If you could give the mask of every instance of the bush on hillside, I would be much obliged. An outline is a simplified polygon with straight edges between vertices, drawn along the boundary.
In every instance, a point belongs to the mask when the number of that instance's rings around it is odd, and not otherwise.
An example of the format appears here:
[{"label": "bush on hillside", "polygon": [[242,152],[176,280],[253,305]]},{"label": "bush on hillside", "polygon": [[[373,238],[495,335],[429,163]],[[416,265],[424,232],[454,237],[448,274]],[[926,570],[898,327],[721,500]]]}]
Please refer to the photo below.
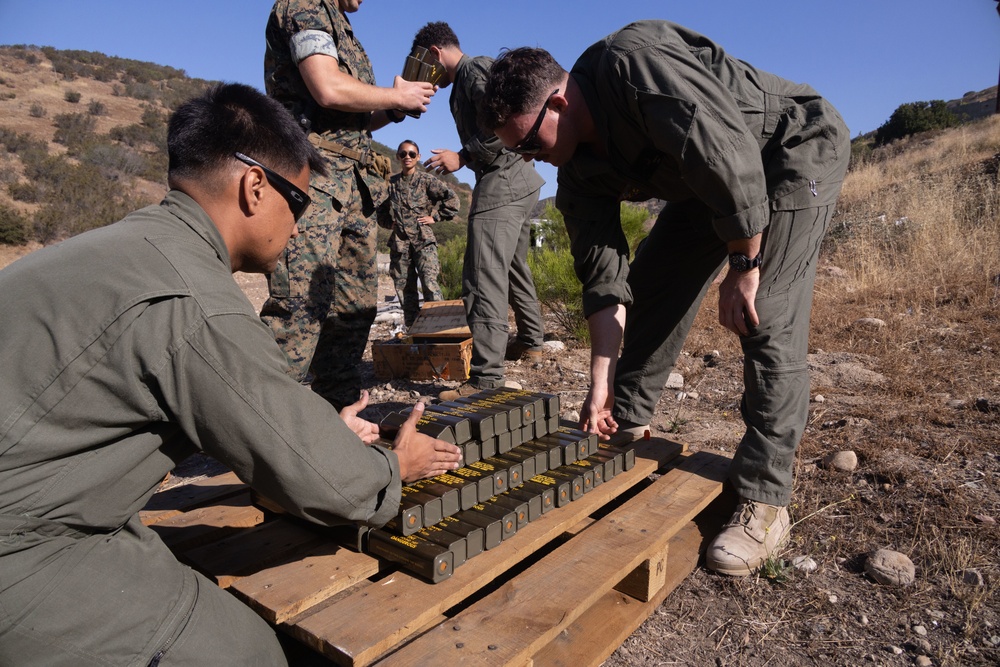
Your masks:
[{"label": "bush on hillside", "polygon": [[81,98],[81,94],[76,91],[66,91],[64,95],[64,99],[68,102],[74,104],[78,103]]},{"label": "bush on hillside", "polygon": [[901,105],[895,110],[888,121],[877,129],[875,139],[875,146],[881,146],[893,141],[921,132],[937,129],[942,129],[959,125],[959,120],[947,107],[943,100],[935,100],[928,102],[914,102]]},{"label": "bush on hillside", "polygon": [[93,139],[96,120],[93,116],[80,113],[57,114],[54,119],[56,130],[53,137],[53,142],[65,145],[71,153],[75,153]]},{"label": "bush on hillside", "polygon": [[28,224],[26,218],[12,208],[4,205],[0,203],[0,244],[17,245],[25,245],[29,239]]}]

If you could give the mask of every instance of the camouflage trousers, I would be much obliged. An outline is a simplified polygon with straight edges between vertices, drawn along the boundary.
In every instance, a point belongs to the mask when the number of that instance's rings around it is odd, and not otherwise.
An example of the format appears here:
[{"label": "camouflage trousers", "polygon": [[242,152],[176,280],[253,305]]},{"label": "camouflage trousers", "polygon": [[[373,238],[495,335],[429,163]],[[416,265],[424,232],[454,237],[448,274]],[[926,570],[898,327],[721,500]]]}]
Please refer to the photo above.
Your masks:
[{"label": "camouflage trousers", "polygon": [[377,291],[376,242],[376,214],[371,205],[366,205],[354,179],[349,177],[340,184],[351,188],[343,206],[322,191],[311,187],[312,204],[299,222],[300,234],[289,243],[275,271],[268,276],[269,296],[261,311],[260,318],[271,329],[289,364],[289,374],[302,383],[311,375],[312,389],[339,409],[356,401],[360,395],[361,384],[360,365],[376,311]]},{"label": "camouflage trousers", "polygon": [[436,243],[430,243],[418,248],[409,243],[390,247],[390,275],[394,283],[395,291],[403,309],[405,326],[410,328],[419,313],[420,307],[417,283],[418,277],[422,288],[424,301],[442,301],[443,296],[439,283],[440,267]]}]

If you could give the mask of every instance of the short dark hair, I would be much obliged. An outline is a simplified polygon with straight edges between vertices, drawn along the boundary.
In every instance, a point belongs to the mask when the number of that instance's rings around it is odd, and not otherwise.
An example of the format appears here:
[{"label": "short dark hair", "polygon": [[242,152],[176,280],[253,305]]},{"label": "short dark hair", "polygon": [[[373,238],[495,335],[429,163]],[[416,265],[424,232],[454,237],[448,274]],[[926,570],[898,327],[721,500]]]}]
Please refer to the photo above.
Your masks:
[{"label": "short dark hair", "polygon": [[322,159],[291,115],[282,105],[252,87],[242,84],[214,84],[202,94],[183,103],[171,116],[168,125],[168,177],[186,179],[203,178],[221,169],[232,160],[235,152],[240,152],[287,176],[295,176],[308,164],[311,170],[323,174],[327,173]]},{"label": "short dark hair", "polygon": [[432,46],[443,47],[453,46],[460,49],[459,40],[450,26],[445,22],[429,22],[418,30],[414,38],[411,49],[418,47],[429,48]]},{"label": "short dark hair", "polygon": [[406,144],[412,145],[416,150],[419,154],[420,150],[418,144],[412,140],[406,139],[401,142],[397,148],[397,152]]},{"label": "short dark hair", "polygon": [[505,125],[512,115],[523,113],[541,103],[544,98],[552,92],[552,86],[561,80],[566,72],[547,51],[537,48],[522,47],[502,52],[491,66],[484,96],[480,102],[478,123],[485,129],[492,131]]}]

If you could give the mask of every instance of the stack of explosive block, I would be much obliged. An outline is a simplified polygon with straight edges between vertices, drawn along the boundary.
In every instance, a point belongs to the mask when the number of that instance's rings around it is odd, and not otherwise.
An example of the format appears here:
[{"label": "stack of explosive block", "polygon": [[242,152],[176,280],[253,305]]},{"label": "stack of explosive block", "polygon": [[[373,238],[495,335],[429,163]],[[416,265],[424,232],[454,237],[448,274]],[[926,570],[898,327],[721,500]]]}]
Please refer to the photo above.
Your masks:
[{"label": "stack of explosive block", "polygon": [[[385,526],[362,535],[359,544],[363,550],[392,561],[435,583],[447,578],[468,559],[515,537],[518,530],[543,514],[577,500],[592,489],[635,465],[634,451],[611,447],[598,441],[597,436],[559,423],[559,395],[503,388],[491,389],[451,402],[428,405],[417,427],[418,431],[458,445],[464,452],[463,468],[403,487],[400,514]],[[379,424],[383,438],[392,439],[406,419],[408,412],[390,414]]]}]

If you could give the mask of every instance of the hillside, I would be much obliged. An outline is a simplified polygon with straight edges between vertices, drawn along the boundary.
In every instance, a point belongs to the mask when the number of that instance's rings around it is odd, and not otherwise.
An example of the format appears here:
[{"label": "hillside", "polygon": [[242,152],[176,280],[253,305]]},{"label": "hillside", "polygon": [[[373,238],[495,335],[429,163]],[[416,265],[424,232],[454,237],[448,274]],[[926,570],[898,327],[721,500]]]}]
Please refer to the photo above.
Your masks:
[{"label": "hillside", "polygon": [[[0,47],[0,229],[12,220],[26,227],[26,240],[45,243],[117,220],[130,210],[158,201],[166,191],[165,121],[177,105],[200,92],[213,82],[188,77],[183,70],[86,51],[67,51],[21,45]],[[451,175],[443,178],[458,192],[463,204],[457,222],[440,224],[443,238],[463,233],[472,190]],[[398,171],[394,150],[375,141],[375,149],[390,158]],[[0,243],[13,241],[0,233]]]}]

